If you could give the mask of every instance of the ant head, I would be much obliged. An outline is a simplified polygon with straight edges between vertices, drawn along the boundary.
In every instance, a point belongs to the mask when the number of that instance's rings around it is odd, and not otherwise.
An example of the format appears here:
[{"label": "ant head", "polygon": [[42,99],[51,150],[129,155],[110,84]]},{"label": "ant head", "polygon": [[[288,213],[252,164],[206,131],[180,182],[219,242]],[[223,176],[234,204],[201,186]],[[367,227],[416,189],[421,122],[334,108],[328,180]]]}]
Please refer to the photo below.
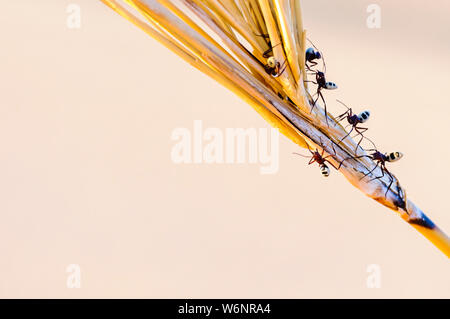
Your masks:
[{"label": "ant head", "polygon": [[269,67],[274,68],[276,67],[276,61],[274,57],[272,57],[274,56],[270,57],[267,59],[267,63]]},{"label": "ant head", "polygon": [[316,53],[315,51],[315,58],[317,59],[321,59],[322,57],[321,53],[317,51]]},{"label": "ant head", "polygon": [[308,48],[306,51],[306,55],[316,55],[316,53],[312,47]]}]

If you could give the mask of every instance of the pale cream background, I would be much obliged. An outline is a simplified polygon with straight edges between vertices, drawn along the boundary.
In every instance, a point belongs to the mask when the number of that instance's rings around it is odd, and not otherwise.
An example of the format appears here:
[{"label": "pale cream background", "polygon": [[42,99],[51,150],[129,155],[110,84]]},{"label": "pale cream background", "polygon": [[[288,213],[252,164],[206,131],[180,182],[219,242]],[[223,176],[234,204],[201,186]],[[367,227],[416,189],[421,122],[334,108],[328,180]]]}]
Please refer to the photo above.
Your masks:
[{"label": "pale cream background", "polygon": [[[269,127],[255,112],[237,97],[191,67],[98,1],[24,0],[2,2],[0,66],[0,297],[247,297],[258,298],[349,297],[450,297],[450,276],[448,259],[391,211],[364,196],[335,171],[325,180],[316,166],[306,167],[306,160],[291,154],[299,148],[282,136],[279,174],[262,176],[257,165],[174,165],[170,159],[172,129],[191,126],[196,118],[209,127]],[[382,150],[399,150],[405,153],[403,160],[390,166],[406,188],[410,197],[439,225],[450,233],[448,192],[449,124],[449,1],[379,1],[382,7],[382,29],[373,31],[365,26],[367,1],[304,0],[302,6],[309,35],[326,54],[329,79],[338,83],[340,89],[326,94],[332,113],[343,112],[333,99],[340,98],[357,109],[368,107],[372,112],[369,134]],[[82,6],[82,30],[67,30],[65,8],[71,1]],[[82,289],[66,289],[66,266],[73,263],[81,265]],[[373,263],[381,265],[382,289],[366,289],[366,266]]]}]

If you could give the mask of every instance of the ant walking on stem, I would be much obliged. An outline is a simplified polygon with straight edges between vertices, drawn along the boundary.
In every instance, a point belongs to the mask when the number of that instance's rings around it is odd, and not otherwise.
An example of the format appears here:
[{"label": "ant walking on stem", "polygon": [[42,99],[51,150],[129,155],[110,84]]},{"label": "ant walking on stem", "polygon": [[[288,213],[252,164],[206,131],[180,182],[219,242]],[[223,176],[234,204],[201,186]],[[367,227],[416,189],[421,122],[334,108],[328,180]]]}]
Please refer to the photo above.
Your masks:
[{"label": "ant walking on stem", "polygon": [[375,147],[374,143],[369,139],[362,134],[368,130],[368,128],[357,126],[367,121],[370,116],[370,112],[366,110],[357,115],[358,114],[353,114],[352,109],[339,100],[335,100],[347,108],[347,111],[336,117],[336,120],[339,122],[346,118],[348,122],[352,127],[350,131],[339,141],[338,145],[350,135],[354,129],[361,137],[355,149],[355,155],[364,137],[371,142],[374,147]]},{"label": "ant walking on stem", "polygon": [[370,149],[367,151],[373,151],[373,153],[369,155],[365,155],[346,158],[340,162],[338,169],[340,168],[345,160],[352,159],[356,159],[365,157],[369,158],[374,161],[376,161],[376,164],[374,168],[363,175],[360,180],[364,179],[367,176],[373,173],[377,167],[380,167],[382,175],[372,178],[370,181],[383,178],[385,174],[389,176],[390,182],[385,193],[385,197],[390,189],[394,180],[394,178],[386,167],[386,162],[393,162],[397,161],[403,157],[403,154],[400,152],[393,152],[384,154],[380,152],[376,149]]},{"label": "ant walking on stem", "polygon": [[[328,177],[330,173],[330,171],[329,167],[325,164],[326,162],[333,166],[336,169],[338,169],[334,164],[330,162],[327,158],[331,157],[331,155],[323,156],[324,154],[324,149],[322,146],[322,150],[321,154],[317,148],[316,148],[315,152],[311,150],[308,144],[307,145],[309,150],[312,156],[307,156],[297,153],[292,153],[306,158],[310,158],[310,160],[308,164],[309,165],[314,164],[312,163],[317,162],[319,165],[321,173],[324,177]],[[333,149],[334,151],[334,146]]]}]

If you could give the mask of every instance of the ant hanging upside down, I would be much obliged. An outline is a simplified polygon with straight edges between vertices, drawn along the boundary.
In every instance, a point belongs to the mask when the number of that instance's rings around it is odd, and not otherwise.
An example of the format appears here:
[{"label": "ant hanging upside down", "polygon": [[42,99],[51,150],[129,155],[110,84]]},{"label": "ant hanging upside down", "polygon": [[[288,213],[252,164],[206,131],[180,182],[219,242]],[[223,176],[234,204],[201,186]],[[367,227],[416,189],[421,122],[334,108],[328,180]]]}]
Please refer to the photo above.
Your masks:
[{"label": "ant hanging upside down", "polygon": [[287,66],[286,61],[286,59],[280,66],[280,63],[272,56],[267,59],[267,64],[265,65],[264,66],[265,71],[270,75],[273,77],[277,78],[278,77],[284,72]]},{"label": "ant hanging upside down", "polygon": [[[326,64],[323,55],[309,39],[308,41],[312,44],[314,48],[307,48],[305,55],[305,65],[310,74],[315,75],[315,81],[304,81],[306,82],[310,82],[317,85],[317,89],[315,94],[318,97],[313,101],[313,105],[310,112],[312,112],[320,96],[323,101],[327,126],[329,126],[328,122],[327,107],[326,102],[322,94],[322,89],[331,90],[337,89],[338,87],[334,82],[326,81],[325,75],[326,71]],[[313,70],[312,67],[318,64],[315,60],[319,60],[317,59],[322,59],[323,71]]]},{"label": "ant hanging upside down", "polygon": [[[263,58],[267,59],[266,62],[267,62],[264,66],[266,73],[274,77],[278,77],[286,70],[287,66],[287,61],[285,58],[285,61],[281,64],[275,58],[271,53],[273,54],[273,49],[277,46],[281,44],[282,43],[279,43],[273,46],[270,46],[270,40],[269,43],[269,49],[262,53]],[[256,36],[259,36],[264,38],[265,39],[270,39],[270,36],[267,34],[257,34],[255,33]]]},{"label": "ant hanging upside down", "polygon": [[382,175],[372,178],[370,181],[383,178],[386,173],[389,176],[390,182],[385,193],[385,197],[390,189],[393,182],[394,178],[391,174],[386,167],[386,162],[393,162],[397,161],[403,157],[403,154],[399,152],[393,152],[384,154],[380,152],[376,149],[370,149],[367,151],[373,151],[373,153],[369,155],[365,155],[346,158],[340,162],[338,169],[340,168],[345,160],[352,159],[356,159],[365,157],[369,158],[374,161],[376,161],[376,164],[374,168],[366,173],[364,175],[360,180],[364,178],[374,172],[377,167],[380,167]]},{"label": "ant hanging upside down", "polygon": [[[324,158],[324,148],[322,148],[322,152],[320,153],[318,149],[316,147],[316,151],[312,151],[309,146],[310,145],[307,145],[310,152],[312,156],[307,156],[297,153],[292,153],[306,158],[310,158],[310,160],[308,164],[309,165],[314,164],[312,163],[317,162],[319,165],[321,173],[324,177],[328,177],[330,173],[330,171],[329,167],[325,164],[326,162],[333,166],[336,169],[338,169],[334,164],[330,162],[327,158],[331,157],[331,155],[325,156]],[[334,146],[333,149],[334,151]]]},{"label": "ant hanging upside down", "polygon": [[370,116],[370,112],[366,110],[357,115],[352,113],[352,108],[347,107],[342,101],[336,100],[341,104],[347,108],[347,111],[336,117],[336,120],[339,122],[346,118],[348,122],[352,127],[350,131],[339,141],[338,145],[350,135],[354,129],[361,137],[355,149],[355,155],[364,137],[371,142],[374,147],[375,147],[374,143],[369,139],[362,134],[368,130],[368,128],[357,126],[367,121]]},{"label": "ant hanging upside down", "polygon": [[326,102],[322,94],[322,89],[331,90],[337,89],[338,87],[335,83],[327,81],[326,81],[324,72],[319,71],[315,71],[315,73],[316,81],[304,81],[306,82],[310,82],[317,85],[317,89],[315,95],[317,95],[317,98],[313,101],[313,105],[311,109],[311,113],[314,108],[320,96],[324,104],[325,116],[327,125],[329,126],[328,122],[327,107]]}]

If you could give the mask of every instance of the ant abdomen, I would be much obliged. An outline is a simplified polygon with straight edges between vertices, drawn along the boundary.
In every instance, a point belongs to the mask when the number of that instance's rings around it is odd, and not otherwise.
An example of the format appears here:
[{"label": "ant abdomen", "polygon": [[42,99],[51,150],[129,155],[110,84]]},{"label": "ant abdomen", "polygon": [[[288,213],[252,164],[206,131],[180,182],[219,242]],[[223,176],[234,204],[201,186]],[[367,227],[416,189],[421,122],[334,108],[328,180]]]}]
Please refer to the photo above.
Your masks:
[{"label": "ant abdomen", "polygon": [[328,90],[333,90],[338,88],[338,86],[333,82],[327,82],[326,81],[325,86],[324,88]]},{"label": "ant abdomen", "polygon": [[370,111],[366,111],[368,110],[362,112],[358,115],[359,121],[360,123],[364,123],[365,122],[369,119],[370,115]]},{"label": "ant abdomen", "polygon": [[267,60],[267,65],[272,68],[275,68],[277,64],[277,63],[276,59],[272,56],[273,57],[269,57]]},{"label": "ant abdomen", "polygon": [[394,162],[397,161],[403,157],[403,154],[400,152],[393,152],[389,153],[386,153],[385,155],[386,161],[390,162]]},{"label": "ant abdomen", "polygon": [[320,169],[321,173],[324,177],[328,177],[330,174],[330,170],[328,166],[324,164],[322,164],[321,166],[320,164]]}]

